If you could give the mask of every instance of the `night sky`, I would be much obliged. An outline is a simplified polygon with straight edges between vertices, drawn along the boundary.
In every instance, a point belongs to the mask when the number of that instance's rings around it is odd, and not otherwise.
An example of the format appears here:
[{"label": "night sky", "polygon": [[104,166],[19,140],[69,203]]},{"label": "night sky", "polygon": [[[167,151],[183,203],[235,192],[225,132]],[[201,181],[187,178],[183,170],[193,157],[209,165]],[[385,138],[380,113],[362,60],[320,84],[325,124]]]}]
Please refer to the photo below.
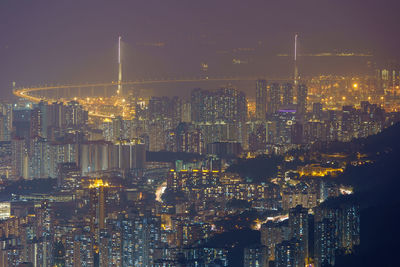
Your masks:
[{"label": "night sky", "polygon": [[[333,72],[338,73],[356,73],[368,71],[365,62],[370,61],[383,65],[390,61],[400,59],[399,11],[400,0],[303,0],[239,1],[235,0],[177,1],[170,0],[156,1],[131,1],[103,0],[63,1],[59,0],[45,1],[0,0],[0,96],[11,95],[11,82],[16,81],[17,85],[31,85],[48,82],[68,83],[116,80],[117,35],[123,35],[124,67],[124,79],[176,77],[201,75],[200,62],[209,63],[209,75],[252,75],[285,76],[292,75],[289,57],[277,57],[276,54],[292,54],[293,36],[297,31],[300,36],[299,53],[343,52],[372,53],[375,57],[347,59],[302,57],[302,71],[304,75]],[[245,64],[233,64],[232,59],[237,59]]]}]

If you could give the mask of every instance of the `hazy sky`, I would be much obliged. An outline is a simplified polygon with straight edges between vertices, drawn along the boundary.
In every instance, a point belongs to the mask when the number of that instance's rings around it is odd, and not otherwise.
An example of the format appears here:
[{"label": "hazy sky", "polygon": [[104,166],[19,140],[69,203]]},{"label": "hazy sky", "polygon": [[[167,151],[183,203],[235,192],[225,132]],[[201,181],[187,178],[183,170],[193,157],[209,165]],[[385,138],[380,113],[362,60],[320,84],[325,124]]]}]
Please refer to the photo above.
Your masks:
[{"label": "hazy sky", "polygon": [[[116,78],[117,37],[122,34],[124,42],[124,78],[130,80],[145,77],[186,76],[200,75],[200,62],[208,62],[210,75],[290,75],[291,68],[289,59],[275,56],[281,53],[291,53],[294,32],[300,34],[300,49],[302,53],[341,52],[374,53],[375,57],[369,60],[385,62],[390,59],[400,59],[399,14],[400,0],[275,0],[253,1],[221,0],[185,1],[163,0],[159,1],[145,0],[141,1],[115,0],[62,0],[0,0],[0,95],[10,95],[12,80],[20,84],[35,84],[47,82],[110,81]],[[352,60],[352,64],[347,64],[346,59],[303,58],[303,73],[308,74],[334,70],[340,72],[358,72],[358,66],[364,66],[367,59]],[[239,60],[245,64],[233,64],[233,59]]]}]

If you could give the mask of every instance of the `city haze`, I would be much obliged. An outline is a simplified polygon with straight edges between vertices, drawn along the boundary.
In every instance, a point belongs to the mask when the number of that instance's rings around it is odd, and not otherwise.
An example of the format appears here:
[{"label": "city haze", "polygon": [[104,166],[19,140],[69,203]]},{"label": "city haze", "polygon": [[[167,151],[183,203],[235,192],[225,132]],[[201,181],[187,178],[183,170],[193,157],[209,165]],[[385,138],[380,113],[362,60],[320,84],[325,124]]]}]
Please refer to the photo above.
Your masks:
[{"label": "city haze", "polygon": [[[400,4],[395,0],[369,1],[254,1],[245,4],[241,1],[210,1],[192,2],[170,1],[87,1],[82,2],[44,1],[7,1],[0,2],[0,32],[2,37],[0,41],[0,91],[2,96],[11,96],[12,81],[18,86],[49,83],[70,83],[108,81],[117,80],[117,37],[122,34],[124,57],[124,80],[149,79],[161,79],[169,77],[192,77],[201,75],[201,63],[207,63],[209,76],[250,76],[291,77],[294,34],[299,33],[299,66],[301,75],[312,75],[330,73],[362,73],[374,71],[375,64],[386,64],[399,58],[398,48],[400,40],[397,36],[398,17],[396,13]],[[315,57],[321,53],[353,53],[357,56],[344,57],[332,56]],[[157,94],[168,94],[168,90],[155,90]],[[239,88],[248,92],[247,88]],[[171,90],[175,95],[177,90]]]}]

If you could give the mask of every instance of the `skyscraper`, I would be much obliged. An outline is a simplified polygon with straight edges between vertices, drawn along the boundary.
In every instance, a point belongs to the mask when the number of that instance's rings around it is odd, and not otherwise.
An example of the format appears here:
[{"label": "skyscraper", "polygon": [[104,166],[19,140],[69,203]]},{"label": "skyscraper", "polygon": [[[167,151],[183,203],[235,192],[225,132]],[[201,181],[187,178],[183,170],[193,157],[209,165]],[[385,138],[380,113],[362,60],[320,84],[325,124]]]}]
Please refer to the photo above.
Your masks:
[{"label": "skyscraper", "polygon": [[285,106],[292,104],[293,104],[293,85],[290,83],[286,83],[282,85],[283,93],[283,103],[281,103]]},{"label": "skyscraper", "polygon": [[308,210],[302,206],[298,206],[289,210],[289,225],[291,237],[299,241],[300,243],[301,258],[302,266],[304,266],[304,259],[308,258],[308,232],[309,234],[308,227]]},{"label": "skyscraper", "polygon": [[304,265],[304,261],[302,261],[301,256],[300,242],[295,239],[293,239],[289,241],[284,241],[276,245],[275,252],[275,266],[278,267],[289,267],[287,266],[296,267],[303,267]]},{"label": "skyscraper", "polygon": [[267,254],[268,254],[266,246],[255,245],[244,248],[244,266],[253,267],[263,267],[267,266]]},{"label": "skyscraper", "polygon": [[60,267],[64,267],[65,265],[65,249],[61,241],[59,241],[54,245],[53,252],[53,266]]},{"label": "skyscraper", "polygon": [[315,257],[315,266],[318,267],[322,266],[326,264],[334,265],[335,251],[337,247],[336,230],[335,224],[333,220],[328,218],[326,218],[321,221],[315,223],[315,245],[314,251]]},{"label": "skyscraper", "polygon": [[109,186],[108,184],[103,182],[100,178],[99,180],[95,180],[90,184],[89,189],[89,209],[90,229],[91,233],[96,237],[96,241],[99,241],[99,235],[101,230],[105,229],[106,211],[106,199],[107,189]]},{"label": "skyscraper", "polygon": [[303,84],[299,84],[297,90],[297,101],[298,109],[297,107],[298,114],[303,115],[305,115],[307,108],[307,101],[308,89],[307,85]]},{"label": "skyscraper", "polygon": [[232,88],[222,88],[216,91],[209,91],[198,89],[193,90],[191,96],[191,107],[192,121],[202,132],[204,136],[205,144],[223,141],[235,141],[247,145],[245,124],[247,115],[247,103],[244,93]]},{"label": "skyscraper", "polygon": [[315,232],[314,236],[315,240],[314,246],[315,262],[317,267],[322,266],[327,263],[333,265],[335,260],[335,253],[338,249],[342,249],[347,253],[352,251],[354,247],[360,243],[360,213],[358,205],[350,201],[347,203],[338,203],[327,200],[315,209]]},{"label": "skyscraper", "polygon": [[25,141],[23,138],[15,137],[14,137],[11,142],[12,160],[12,175],[14,179],[18,179],[22,177],[26,179],[28,178],[28,155]]},{"label": "skyscraper", "polygon": [[40,110],[41,122],[40,136],[44,138],[47,138],[48,131],[49,115],[49,106],[47,102],[41,101],[38,105],[38,109]]},{"label": "skyscraper", "polygon": [[71,101],[67,103],[66,108],[66,115],[65,113],[66,119],[65,117],[66,121],[68,127],[79,127],[83,125],[87,122],[88,118],[88,112],[83,109],[83,108],[78,102],[74,101]]},{"label": "skyscraper", "polygon": [[191,108],[190,113],[191,111],[191,121],[194,122],[199,122],[203,120],[204,104],[204,96],[207,91],[204,91],[199,88],[197,88],[193,90],[192,89],[190,103]]},{"label": "skyscraper", "polygon": [[6,129],[6,117],[2,114],[0,112],[0,141],[7,141],[6,134],[7,130]]},{"label": "skyscraper", "polygon": [[0,141],[9,141],[11,140],[11,136],[13,119],[13,112],[12,105],[10,104],[2,104],[4,105],[0,105]]},{"label": "skyscraper", "polygon": [[51,163],[51,153],[50,146],[46,139],[39,136],[36,136],[30,139],[29,163],[30,164],[29,169],[29,177],[34,178],[46,178],[52,176]]},{"label": "skyscraper", "polygon": [[269,100],[267,108],[268,114],[272,114],[276,113],[279,108],[281,104],[281,98],[280,85],[277,83],[273,83],[269,88]]},{"label": "skyscraper", "polygon": [[267,99],[267,84],[265,80],[257,80],[256,85],[256,118],[257,120],[264,121],[266,117]]},{"label": "skyscraper", "polygon": [[313,108],[312,114],[314,119],[321,120],[322,118],[322,112],[323,114],[322,110],[323,106],[322,103],[313,103],[312,109]]},{"label": "skyscraper", "polygon": [[134,266],[153,266],[155,258],[155,250],[159,247],[160,239],[161,233],[160,235],[161,222],[160,217],[152,216],[146,216],[138,216],[134,218],[133,223],[133,236],[136,243],[134,251]]},{"label": "skyscraper", "polygon": [[184,123],[180,123],[173,133],[174,139],[173,141],[176,143],[176,152],[183,152],[203,154],[204,152],[204,143],[203,136],[200,130],[194,128],[192,124]]},{"label": "skyscraper", "polygon": [[275,222],[269,221],[261,226],[261,244],[264,245],[268,248],[268,260],[272,260],[271,261],[275,260],[275,249],[276,245],[289,238],[290,233],[287,221],[281,222]]},{"label": "skyscraper", "polygon": [[35,107],[30,113],[30,138],[38,137],[41,136],[42,130],[43,119],[42,115],[41,110],[39,107]]},{"label": "skyscraper", "polygon": [[31,110],[29,109],[17,109],[13,110],[13,120],[12,125],[14,129],[15,129],[13,133],[13,137],[22,138],[26,140],[28,140],[30,136],[30,132],[31,122],[30,123],[31,117]]},{"label": "skyscraper", "polygon": [[288,110],[282,109],[284,110],[279,110],[273,114],[272,119],[272,121],[276,123],[276,134],[274,137],[274,142],[280,144],[290,144],[292,143],[293,125],[296,121],[296,111],[294,110]]}]

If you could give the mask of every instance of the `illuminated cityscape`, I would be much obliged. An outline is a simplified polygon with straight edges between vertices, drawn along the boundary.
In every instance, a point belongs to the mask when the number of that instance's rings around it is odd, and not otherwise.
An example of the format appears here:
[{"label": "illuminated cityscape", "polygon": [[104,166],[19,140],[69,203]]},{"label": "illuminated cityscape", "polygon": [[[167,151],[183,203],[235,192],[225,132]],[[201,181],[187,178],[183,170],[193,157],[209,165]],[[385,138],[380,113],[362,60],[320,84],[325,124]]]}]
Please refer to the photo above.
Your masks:
[{"label": "illuminated cityscape", "polygon": [[[75,10],[77,3],[59,4],[48,3],[48,8],[57,15],[53,25],[38,18],[46,4],[19,5],[7,0],[4,6],[16,19],[0,10],[12,23],[0,30],[9,40],[0,44],[0,71],[0,199],[0,267],[79,266],[152,266],[156,267],[189,266],[317,267],[330,266],[395,266],[400,229],[397,224],[399,180],[398,173],[400,122],[400,69],[398,47],[387,55],[391,40],[398,45],[400,39],[389,36],[390,27],[380,35],[382,44],[364,42],[370,33],[354,17],[365,22],[370,19],[361,14],[341,14],[343,6],[331,3],[313,5],[310,0],[293,5],[315,19],[327,15],[320,30],[283,3],[261,4],[232,3],[233,13],[226,13],[226,4],[199,3],[196,12],[190,6],[164,3],[156,7],[136,2],[112,5],[101,2],[81,4],[100,13],[81,21],[88,14]],[[21,49],[16,40],[31,40],[30,31],[39,36],[54,34],[56,47],[39,40]],[[335,22],[340,13],[350,29],[342,34]],[[284,15],[287,22],[262,32],[267,22],[276,21]],[[19,8],[27,17],[22,26],[15,24]],[[391,0],[385,0],[389,7],[375,7],[387,11],[400,6]],[[30,62],[42,45],[47,47],[37,60]],[[14,55],[19,67],[8,61],[7,52]],[[364,35],[353,33],[360,27],[365,30]],[[79,61],[72,54],[82,49]],[[267,11],[271,18],[256,17]],[[393,25],[392,21],[381,19],[385,25]],[[70,21],[75,15],[80,24]],[[345,34],[355,34],[351,41]],[[47,59],[56,63],[49,67]],[[359,10],[350,4],[349,10]]]}]

